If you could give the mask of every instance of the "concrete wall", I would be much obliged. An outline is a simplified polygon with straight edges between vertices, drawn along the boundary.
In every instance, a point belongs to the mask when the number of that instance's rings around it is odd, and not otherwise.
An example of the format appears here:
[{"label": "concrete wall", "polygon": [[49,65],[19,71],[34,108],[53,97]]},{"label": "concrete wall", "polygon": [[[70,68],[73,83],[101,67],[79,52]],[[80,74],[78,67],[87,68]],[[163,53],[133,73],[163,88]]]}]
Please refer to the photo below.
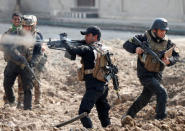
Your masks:
[{"label": "concrete wall", "polygon": [[[95,7],[96,9],[97,7],[100,18],[122,19],[125,20],[150,21],[157,17],[164,17],[171,21],[178,22],[184,22],[185,18],[185,0],[113,0],[96,0],[94,9]],[[46,19],[58,19],[66,17],[70,14],[71,10],[71,8],[77,8],[77,1],[75,0],[21,0],[22,8],[23,13],[30,14],[34,14],[41,18]],[[10,17],[15,7],[16,0],[0,0],[0,16],[6,16],[8,13],[8,17]]]},{"label": "concrete wall", "polygon": [[171,21],[181,22],[184,21],[184,17],[185,11],[184,12],[185,4],[184,0],[114,0],[114,2],[111,1],[113,0],[101,0],[100,7],[100,16],[104,18],[116,18],[120,19],[139,20],[145,20],[145,21],[153,19],[157,17],[164,17],[170,20]]},{"label": "concrete wall", "polygon": [[0,17],[1,21],[6,21],[12,19],[9,17],[11,17],[13,10],[14,12],[16,0],[0,0]]},{"label": "concrete wall", "polygon": [[70,12],[70,8],[74,7],[75,3],[74,0],[22,0],[21,3],[21,4],[25,6],[22,6],[22,11],[26,13],[32,13],[40,17],[41,18],[52,18],[56,17],[60,16],[59,17],[63,15],[65,11],[66,12]]}]

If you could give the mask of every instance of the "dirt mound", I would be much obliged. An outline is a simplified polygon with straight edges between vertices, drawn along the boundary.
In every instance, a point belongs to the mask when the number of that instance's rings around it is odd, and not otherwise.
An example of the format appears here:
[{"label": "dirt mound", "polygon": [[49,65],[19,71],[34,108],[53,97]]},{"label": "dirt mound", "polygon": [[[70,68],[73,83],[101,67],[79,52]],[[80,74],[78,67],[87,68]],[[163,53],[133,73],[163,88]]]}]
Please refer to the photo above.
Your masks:
[{"label": "dirt mound", "polygon": [[[122,49],[122,45],[124,41],[117,39],[118,40],[103,41],[106,46],[114,53],[115,62],[119,69],[119,73],[118,73],[120,85],[120,94],[121,100],[118,100],[115,92],[112,88],[112,84],[110,82],[110,89],[108,99],[111,106],[110,114],[112,125],[106,128],[101,128],[95,108],[90,114],[94,125],[94,130],[101,131],[128,131],[132,130],[136,131],[149,130],[161,131],[159,130],[170,131],[172,130],[181,131],[185,130],[185,78],[185,51],[184,53],[185,48],[184,44],[179,44],[181,58],[179,63],[174,66],[165,69],[164,74],[163,85],[167,90],[169,98],[168,100],[167,107],[168,117],[162,121],[155,120],[155,107],[156,101],[154,96],[149,104],[139,112],[135,119],[129,119],[123,127],[121,125],[121,117],[125,114],[129,107],[138,96],[142,90],[142,86],[140,84],[136,75],[136,56],[130,54]],[[4,107],[2,100],[0,103],[1,104],[0,111],[0,128],[3,130],[27,131],[32,130],[49,130],[54,131],[61,130],[65,130],[69,131],[71,129],[80,131],[85,130],[79,121],[75,121],[75,122],[58,129],[53,126],[77,116],[81,99],[85,90],[84,87],[84,82],[77,81],[76,70],[80,65],[80,58],[74,62],[64,58],[64,52],[46,49],[48,56],[48,61],[46,64],[46,68],[43,74],[41,83],[42,87],[42,97],[41,108],[36,108],[33,103],[33,110],[29,111],[20,110],[15,107]],[[4,61],[2,52],[0,54],[0,80],[1,86],[3,87],[3,71],[6,64]],[[0,99],[3,100],[3,88],[0,88]],[[15,91],[17,95],[17,81],[14,87]]]}]

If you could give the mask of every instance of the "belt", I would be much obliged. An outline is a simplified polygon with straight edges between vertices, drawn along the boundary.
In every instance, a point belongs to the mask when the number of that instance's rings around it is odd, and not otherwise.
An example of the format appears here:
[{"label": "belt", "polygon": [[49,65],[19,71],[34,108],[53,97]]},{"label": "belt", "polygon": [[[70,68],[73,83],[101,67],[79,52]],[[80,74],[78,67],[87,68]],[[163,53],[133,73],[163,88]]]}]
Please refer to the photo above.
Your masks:
[{"label": "belt", "polygon": [[90,74],[94,73],[93,72],[93,69],[87,69],[84,71],[85,75]]}]

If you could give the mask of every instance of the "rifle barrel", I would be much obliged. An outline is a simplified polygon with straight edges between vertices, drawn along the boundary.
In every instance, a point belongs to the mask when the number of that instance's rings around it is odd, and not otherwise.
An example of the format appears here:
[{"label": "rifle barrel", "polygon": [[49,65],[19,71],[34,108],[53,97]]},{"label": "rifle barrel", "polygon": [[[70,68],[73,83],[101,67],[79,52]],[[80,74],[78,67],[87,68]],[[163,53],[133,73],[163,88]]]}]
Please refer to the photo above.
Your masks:
[{"label": "rifle barrel", "polygon": [[87,112],[85,112],[81,114],[76,117],[73,118],[65,122],[59,124],[55,126],[55,127],[59,128],[66,125],[71,123],[77,120],[87,116],[88,115]]}]

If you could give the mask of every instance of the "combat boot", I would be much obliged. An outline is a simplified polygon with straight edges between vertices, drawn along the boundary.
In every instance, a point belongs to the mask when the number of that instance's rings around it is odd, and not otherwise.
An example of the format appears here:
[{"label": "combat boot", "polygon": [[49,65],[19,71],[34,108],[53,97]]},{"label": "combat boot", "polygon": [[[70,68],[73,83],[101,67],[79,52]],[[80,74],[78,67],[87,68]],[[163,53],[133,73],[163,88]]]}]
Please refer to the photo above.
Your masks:
[{"label": "combat boot", "polygon": [[157,114],[155,117],[155,119],[160,120],[162,120],[166,118],[167,116],[167,114],[165,113],[163,114]]},{"label": "combat boot", "polygon": [[84,128],[80,130],[84,131],[95,131],[95,129],[93,128]]},{"label": "combat boot", "polygon": [[19,109],[23,109],[23,103],[19,102],[17,104],[17,108]]},{"label": "combat boot", "polygon": [[5,108],[7,106],[11,106],[12,107],[16,105],[16,104],[15,100],[13,100],[10,102],[4,94],[3,99]]},{"label": "combat boot", "polygon": [[16,102],[8,102],[8,101],[4,103],[4,107],[6,108],[7,107],[12,107],[16,106]]},{"label": "combat boot", "polygon": [[135,123],[132,117],[128,115],[123,115],[121,119],[121,125],[124,127],[126,125],[134,126],[135,124]]},{"label": "combat boot", "polygon": [[34,102],[35,106],[33,107],[37,108],[41,108],[41,106],[40,101],[36,100]]},{"label": "combat boot", "polygon": [[39,100],[35,100],[34,103],[35,105],[40,104],[40,101]]}]

